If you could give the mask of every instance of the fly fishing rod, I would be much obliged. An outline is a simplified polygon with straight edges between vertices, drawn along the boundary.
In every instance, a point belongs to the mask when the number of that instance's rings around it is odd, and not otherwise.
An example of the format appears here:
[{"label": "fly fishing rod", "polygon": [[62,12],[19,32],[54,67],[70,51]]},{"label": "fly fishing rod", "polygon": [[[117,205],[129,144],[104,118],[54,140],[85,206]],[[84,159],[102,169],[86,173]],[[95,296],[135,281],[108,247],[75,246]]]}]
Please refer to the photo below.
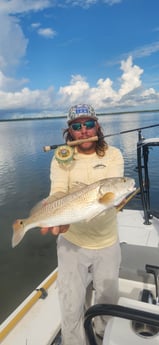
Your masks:
[{"label": "fly fishing rod", "polygon": [[[67,141],[67,143],[66,144],[62,144],[46,146],[43,147],[44,152],[49,152],[47,151],[53,150],[59,147],[67,144],[69,146],[75,146],[80,144],[86,142],[98,141],[98,136],[94,136],[94,137],[72,141]],[[118,135],[120,135],[128,133],[137,131],[141,131],[141,130],[155,127],[159,126],[159,124],[153,124],[155,125],[144,126],[146,127],[141,127],[133,129],[117,132],[110,134],[104,135],[103,138],[106,138]]]}]

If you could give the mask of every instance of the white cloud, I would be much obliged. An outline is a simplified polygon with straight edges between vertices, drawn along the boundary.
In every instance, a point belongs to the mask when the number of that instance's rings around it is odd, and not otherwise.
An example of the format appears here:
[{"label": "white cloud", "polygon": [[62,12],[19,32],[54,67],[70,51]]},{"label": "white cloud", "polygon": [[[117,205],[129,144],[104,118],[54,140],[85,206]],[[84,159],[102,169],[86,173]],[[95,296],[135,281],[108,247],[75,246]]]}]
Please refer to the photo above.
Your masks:
[{"label": "white cloud", "polygon": [[159,50],[159,41],[155,42],[154,42],[148,45],[145,45],[131,52],[129,52],[129,55],[132,55],[134,59],[135,58],[139,58],[152,55],[154,53],[158,52]]},{"label": "white cloud", "polygon": [[109,5],[114,5],[122,2],[124,0],[104,0],[104,4],[105,3]]},{"label": "white cloud", "polygon": [[59,0],[55,1],[51,0],[6,0],[0,0],[0,11],[1,13],[12,14],[16,14],[23,13],[31,11],[36,11],[43,10],[43,9],[55,6],[77,6],[85,8],[88,8],[93,5],[96,4],[101,1],[103,3],[109,6],[111,6],[122,2],[124,0]]},{"label": "white cloud", "polygon": [[143,91],[142,94],[143,97],[147,97],[148,95],[148,97],[152,95],[155,95],[156,93],[156,92],[153,88],[149,88],[149,89]]},{"label": "white cloud", "polygon": [[[66,5],[69,5],[82,7],[87,9],[88,8],[92,5],[96,4],[100,1],[98,0],[65,0],[67,1],[63,1],[59,2],[62,3]],[[122,2],[124,0],[101,0],[101,2],[110,6],[117,4]]]},{"label": "white cloud", "polygon": [[121,55],[118,59],[111,59],[110,61],[106,61],[105,64],[109,66],[116,65],[120,63],[121,59],[124,60],[125,60],[130,56],[132,56],[133,59],[137,59],[142,58],[147,56],[151,56],[153,54],[158,52],[159,50],[159,41],[157,41],[150,44],[145,45]]},{"label": "white cloud", "polygon": [[38,11],[52,6],[52,1],[50,0],[10,0],[0,0],[0,13],[7,14],[17,14],[26,12],[31,11]]},{"label": "white cloud", "polygon": [[32,22],[31,27],[36,30],[39,35],[46,38],[54,38],[57,34],[57,32],[51,28],[48,27],[46,28],[41,27],[41,25],[38,21],[37,23],[33,23]]},{"label": "white cloud", "polygon": [[[159,94],[152,88],[145,90],[143,88],[141,78],[143,71],[139,66],[133,64],[132,57],[130,57],[126,60],[121,62],[121,69],[122,73],[118,90],[114,89],[112,80],[110,78],[102,79],[104,78],[97,79],[96,86],[91,87],[88,81],[80,75],[71,76],[70,84],[60,87],[58,92],[56,94],[52,86],[46,90],[31,90],[27,88],[23,88],[19,91],[15,92],[10,92],[0,91],[0,107],[1,111],[20,113],[26,111],[35,115],[39,116],[39,113],[47,115],[48,114],[53,114],[53,111],[65,111],[72,104],[83,102],[87,102],[94,105],[97,111],[111,111],[137,106],[138,108],[143,105],[146,107],[150,104],[152,108],[154,104],[159,104]],[[0,74],[0,84],[12,83],[12,80],[6,79],[4,75]]]},{"label": "white cloud", "polygon": [[131,55],[126,61],[122,61],[121,64],[121,70],[123,70],[123,73],[121,78],[122,82],[121,87],[119,91],[119,95],[122,96],[129,93],[130,92],[141,86],[141,82],[142,84],[140,77],[143,72],[143,68],[142,70],[139,66],[133,65],[132,59]]},{"label": "white cloud", "polygon": [[[52,6],[52,2],[47,0],[12,0],[8,1],[4,0],[0,0],[0,90],[5,91],[15,91],[21,88],[27,81],[27,79],[18,80],[13,78],[16,73],[17,68],[23,61],[25,57],[28,44],[28,40],[25,36],[20,25],[20,21],[16,15],[19,14],[31,11],[38,11],[48,7]],[[52,29],[48,28],[46,29],[40,29],[39,34],[49,38],[54,37],[56,33]],[[31,27],[38,29],[41,23],[33,23]],[[9,76],[12,75],[12,77]]]},{"label": "white cloud", "polygon": [[37,31],[39,35],[40,35],[47,38],[51,38],[55,37],[57,33],[53,29],[49,28],[39,28]]},{"label": "white cloud", "polygon": [[28,82],[28,80],[26,79],[17,80],[13,78],[7,77],[6,74],[5,76],[1,70],[0,73],[0,90],[2,90],[6,92],[10,91],[14,91],[19,90],[22,86]]},{"label": "white cloud", "polygon": [[[0,0],[0,68],[3,72],[9,70],[14,66],[20,63],[22,59],[26,54],[27,44],[28,46],[28,40],[25,36],[20,25],[20,21],[18,19],[16,15],[21,14],[27,13],[31,11],[39,11],[53,6],[54,3],[50,0],[6,0]],[[47,29],[40,33],[48,37],[52,37],[56,33],[51,29]],[[32,25],[32,26],[37,28],[39,26],[39,22]]]},{"label": "white cloud", "polygon": [[76,76],[72,76],[71,80],[70,85],[62,87],[60,87],[59,92],[60,97],[61,95],[61,100],[62,104],[64,104],[69,103],[67,104],[79,103],[79,101],[91,103],[96,107],[96,109],[105,107],[105,100],[108,99],[112,99],[116,98],[116,92],[113,90],[112,85],[112,81],[108,78],[104,80],[104,79],[100,78],[97,82],[96,86],[95,87],[91,87],[84,77],[78,75]]},{"label": "white cloud", "polygon": [[33,28],[39,28],[41,24],[39,23],[32,23],[31,26]]},{"label": "white cloud", "polygon": [[61,105],[77,103],[81,101],[90,103],[94,105],[96,109],[105,111],[111,109],[115,109],[123,107],[131,107],[138,106],[139,109],[142,104],[146,105],[145,106],[151,102],[151,106],[159,104],[159,94],[153,89],[148,89],[143,91],[141,76],[144,71],[138,66],[133,64],[131,55],[127,60],[121,62],[121,69],[123,72],[120,79],[120,84],[118,90],[113,88],[113,83],[110,78],[105,78],[107,79],[100,78],[97,82],[95,87],[91,87],[85,79],[80,76],[73,76],[69,85],[60,88],[59,91]]},{"label": "white cloud", "polygon": [[23,33],[18,21],[15,17],[11,17],[7,15],[2,15],[0,14],[0,48],[1,46],[0,53],[0,69],[4,71],[8,70],[15,65],[17,65],[19,62],[25,55],[28,42]]},{"label": "white cloud", "polygon": [[96,4],[98,1],[99,0],[66,0],[66,4],[71,4],[73,6],[78,6],[82,7],[87,8],[92,5]]},{"label": "white cloud", "polygon": [[39,112],[37,111],[41,110],[50,109],[54,96],[53,86],[46,90],[33,90],[33,91],[27,88],[23,88],[21,91],[13,92],[6,92],[0,91],[0,109],[6,111],[16,111],[16,112],[24,110],[31,111]]},{"label": "white cloud", "polygon": [[85,96],[89,90],[90,86],[89,85],[82,76],[78,75],[75,76],[72,76],[71,80],[70,85],[64,86],[65,87],[60,87],[59,92],[59,94],[62,98],[64,103],[67,101],[68,97],[72,104],[73,103],[77,101],[77,99],[85,97]]},{"label": "white cloud", "polygon": [[[66,85],[60,87],[56,94],[52,86],[46,90],[32,90],[24,86],[28,81],[23,78],[20,81],[13,77],[16,73],[16,68],[23,60],[26,55],[28,41],[23,32],[16,14],[26,13],[30,11],[38,11],[55,5],[54,1],[50,0],[12,0],[8,1],[4,0],[0,0],[0,94],[0,105],[1,113],[6,112],[22,113],[24,111],[30,112],[48,114],[55,110],[64,111],[73,103],[85,102],[92,103],[98,111],[106,111],[110,109],[115,109],[128,106],[132,107],[149,104],[159,104],[159,94],[152,88],[144,90],[143,87],[141,77],[144,71],[138,66],[133,64],[133,60],[131,56],[121,60],[121,76],[119,80],[119,85],[118,90],[114,88],[112,80],[108,77],[98,79],[95,85],[91,86],[85,77],[80,75],[76,75],[72,76],[70,82]],[[132,56],[138,57],[149,55],[159,50],[159,42],[142,47],[133,52]],[[30,26],[36,30],[38,34],[46,38],[53,38],[57,33],[51,28],[43,28],[39,22],[35,22]],[[88,7],[98,2],[100,0],[67,0],[56,2],[57,5],[62,4],[75,6]],[[114,5],[122,1],[119,0],[103,0],[102,2],[108,5]]]}]

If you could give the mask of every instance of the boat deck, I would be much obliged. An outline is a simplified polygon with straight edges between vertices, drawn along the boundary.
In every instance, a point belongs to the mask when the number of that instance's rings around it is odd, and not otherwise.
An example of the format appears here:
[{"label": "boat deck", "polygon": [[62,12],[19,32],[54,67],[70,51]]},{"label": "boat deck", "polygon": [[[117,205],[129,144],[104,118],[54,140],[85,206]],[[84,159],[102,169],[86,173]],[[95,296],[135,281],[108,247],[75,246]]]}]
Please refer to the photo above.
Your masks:
[{"label": "boat deck", "polygon": [[[145,264],[152,264],[157,265],[159,262],[159,250],[158,246],[159,240],[159,236],[158,232],[159,226],[159,221],[154,218],[151,225],[145,225],[143,219],[143,215],[142,211],[130,210],[125,209],[118,213],[119,232],[119,236],[121,244],[122,260],[120,271],[120,277],[123,281],[128,279],[138,282],[153,282],[152,276],[145,273]],[[0,340],[2,345],[10,345],[8,344],[17,345],[17,344],[24,345],[52,345],[53,334],[55,335],[59,332],[60,326],[60,311],[56,284],[56,280],[48,289],[48,296],[44,299],[40,299],[29,309],[28,307],[26,314],[19,320],[18,316],[22,309],[29,301],[29,300],[36,292],[35,290],[11,316],[0,326]],[[4,335],[4,329],[6,334],[8,330],[10,330],[9,334],[2,338],[2,332]],[[38,288],[43,287],[44,283],[43,281]]]},{"label": "boat deck", "polygon": [[126,242],[127,244],[131,244],[144,246],[155,247],[159,247],[159,221],[157,218],[153,218],[150,225],[144,225],[143,211],[138,210],[124,209],[124,210],[119,212],[118,215],[119,234],[120,242]]},{"label": "boat deck", "polygon": [[122,260],[120,270],[120,278],[125,279],[145,282],[146,283],[154,283],[154,279],[151,275],[146,273],[145,268],[145,264],[155,265],[159,265],[159,220],[155,218],[152,219],[150,225],[144,225],[143,213],[142,211],[134,210],[124,210],[118,213],[119,235],[121,246]]}]

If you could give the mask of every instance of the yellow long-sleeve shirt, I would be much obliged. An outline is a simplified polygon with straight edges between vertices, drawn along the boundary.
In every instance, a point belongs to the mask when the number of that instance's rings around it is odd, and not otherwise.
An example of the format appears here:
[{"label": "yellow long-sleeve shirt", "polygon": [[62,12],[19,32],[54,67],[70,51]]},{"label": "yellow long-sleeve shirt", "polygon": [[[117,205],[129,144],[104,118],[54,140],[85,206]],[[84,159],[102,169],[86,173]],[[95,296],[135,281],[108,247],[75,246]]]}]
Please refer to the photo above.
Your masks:
[{"label": "yellow long-sleeve shirt", "polygon": [[[123,176],[124,168],[124,164],[123,157],[119,149],[109,146],[104,157],[100,157],[95,153],[87,155],[79,153],[75,150],[74,159],[69,166],[69,167],[59,164],[55,158],[52,159],[51,166],[50,176],[51,182],[51,187],[50,194],[58,193],[59,191],[66,192],[77,182],[89,184],[104,178]],[[113,208],[105,212],[88,222],[82,222],[71,224],[68,231],[62,235],[71,242],[81,247],[93,249],[103,248],[111,245],[115,243],[118,237],[117,230],[116,210]]]}]

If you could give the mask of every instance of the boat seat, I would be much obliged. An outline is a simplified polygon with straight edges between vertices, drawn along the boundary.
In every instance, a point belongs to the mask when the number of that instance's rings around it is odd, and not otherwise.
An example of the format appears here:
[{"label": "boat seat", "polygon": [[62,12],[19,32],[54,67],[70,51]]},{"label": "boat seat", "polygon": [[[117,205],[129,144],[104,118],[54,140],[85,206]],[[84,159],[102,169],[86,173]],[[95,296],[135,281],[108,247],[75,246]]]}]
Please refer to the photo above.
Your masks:
[{"label": "boat seat", "polygon": [[120,278],[131,280],[140,281],[146,283],[154,283],[154,278],[152,274],[150,274],[146,273],[145,266],[147,264],[159,266],[159,248],[150,247],[146,247],[137,245],[130,245],[126,243],[121,243],[121,251],[122,259],[120,269]]}]

